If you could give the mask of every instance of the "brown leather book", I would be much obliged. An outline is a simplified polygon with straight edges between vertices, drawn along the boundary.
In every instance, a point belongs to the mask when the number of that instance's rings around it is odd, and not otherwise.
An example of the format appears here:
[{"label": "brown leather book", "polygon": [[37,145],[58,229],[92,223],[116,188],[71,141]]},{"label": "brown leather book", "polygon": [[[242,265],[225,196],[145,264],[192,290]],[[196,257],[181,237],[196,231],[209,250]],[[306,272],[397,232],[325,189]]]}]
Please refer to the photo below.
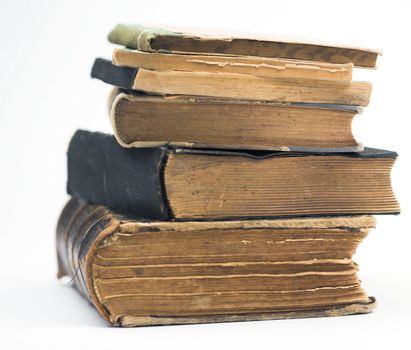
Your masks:
[{"label": "brown leather book", "polygon": [[146,221],[122,216],[102,206],[88,204],[82,200],[71,199],[62,212],[57,229],[57,248],[59,267],[58,277],[68,276],[74,285],[112,325],[133,326],[295,318],[310,317],[337,316],[370,312],[375,306],[375,299],[368,297],[361,287],[357,274],[357,266],[351,259],[358,245],[374,225],[374,219],[369,216],[302,218],[292,219],[231,221],[190,221],[182,222]]}]

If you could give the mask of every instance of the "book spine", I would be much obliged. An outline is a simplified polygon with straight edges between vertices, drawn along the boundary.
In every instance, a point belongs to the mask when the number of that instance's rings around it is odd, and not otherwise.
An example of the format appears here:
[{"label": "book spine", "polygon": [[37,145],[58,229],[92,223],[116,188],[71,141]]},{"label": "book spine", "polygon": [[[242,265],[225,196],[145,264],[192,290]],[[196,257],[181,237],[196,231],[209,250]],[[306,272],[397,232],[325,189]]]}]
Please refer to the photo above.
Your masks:
[{"label": "book spine", "polygon": [[[109,33],[108,37],[108,41],[115,44],[124,45],[125,47],[137,49],[141,51],[151,52],[155,52],[158,50],[153,49],[151,45],[151,41],[158,36],[162,35],[173,36],[182,36],[182,34],[176,32],[160,29],[155,29],[137,25],[132,26],[119,24]],[[168,51],[166,50],[160,50],[163,51]]]},{"label": "book spine", "polygon": [[134,84],[138,69],[134,68],[114,66],[111,61],[100,58],[97,58],[94,62],[91,72],[91,77],[96,78],[106,83],[119,87],[127,89],[133,89]]},{"label": "book spine", "polygon": [[125,213],[131,213],[138,217],[156,220],[167,220],[169,216],[168,209],[161,179],[163,167],[167,154],[167,148],[136,148],[126,149],[120,146],[113,136],[79,130],[72,138],[67,155],[68,165],[68,173],[67,192],[71,195],[89,202],[107,206]]},{"label": "book spine", "polygon": [[118,228],[119,223],[114,214],[104,207],[96,205],[91,205],[79,199],[71,198],[63,209],[57,224],[56,237],[58,268],[57,278],[68,277],[69,281],[68,283],[78,290],[80,294],[92,303],[103,317],[110,321],[109,315],[99,300],[98,296],[95,292],[94,283],[91,274],[91,265],[95,250],[101,240],[114,232]]}]

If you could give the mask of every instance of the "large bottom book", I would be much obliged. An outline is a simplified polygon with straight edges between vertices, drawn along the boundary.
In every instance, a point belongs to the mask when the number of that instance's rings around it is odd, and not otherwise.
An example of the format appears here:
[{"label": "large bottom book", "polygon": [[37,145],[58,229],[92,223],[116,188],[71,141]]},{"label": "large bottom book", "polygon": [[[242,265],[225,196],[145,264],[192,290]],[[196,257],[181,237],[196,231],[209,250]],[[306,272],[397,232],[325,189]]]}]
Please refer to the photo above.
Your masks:
[{"label": "large bottom book", "polygon": [[102,206],[88,204],[84,201],[72,198],[61,213],[57,229],[57,244],[59,268],[59,277],[66,276],[71,278],[76,288],[91,302],[101,315],[114,325],[129,326],[172,324],[335,316],[370,312],[375,307],[375,299],[368,297],[361,287],[357,274],[357,266],[351,259],[358,245],[374,225],[374,218],[369,216],[324,217],[291,219],[228,221],[188,221],[182,222],[148,221],[126,218]]}]

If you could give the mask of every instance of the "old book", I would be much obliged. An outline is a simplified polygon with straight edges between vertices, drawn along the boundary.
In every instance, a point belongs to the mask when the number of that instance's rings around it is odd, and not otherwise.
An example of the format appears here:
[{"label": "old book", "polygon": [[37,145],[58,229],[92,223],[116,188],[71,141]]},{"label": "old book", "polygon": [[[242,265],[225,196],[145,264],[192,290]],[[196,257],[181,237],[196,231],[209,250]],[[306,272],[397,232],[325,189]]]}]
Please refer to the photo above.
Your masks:
[{"label": "old book", "polygon": [[111,101],[111,119],[116,138],[123,147],[152,147],[169,145],[200,148],[279,150],[325,152],[340,152],[359,151],[364,148],[354,138],[351,128],[352,119],[360,109],[354,106],[292,103],[282,103],[211,98],[190,96],[151,96],[121,92]]},{"label": "old book", "polygon": [[352,63],[356,66],[365,67],[375,67],[378,55],[382,53],[377,50],[319,43],[278,38],[268,39],[222,37],[218,36],[208,36],[196,34],[176,32],[162,29],[149,28],[138,25],[124,25],[120,24],[115,27],[108,36],[110,42],[143,51],[173,53],[179,52],[190,53],[200,53],[215,54],[256,56],[305,60],[334,63]]},{"label": "old book", "polygon": [[131,212],[141,217],[164,220],[169,219],[210,219],[328,215],[373,214],[398,214],[400,209],[391,188],[390,173],[397,153],[369,148],[357,153],[302,153],[294,152],[232,151],[159,147],[155,148],[122,148],[113,136],[79,130],[72,138],[68,152],[68,180],[67,189],[69,194],[87,201]]},{"label": "old book", "polygon": [[92,205],[77,199],[71,199],[63,210],[57,226],[57,245],[59,268],[58,277],[68,276],[76,287],[94,306],[102,316],[114,325],[133,326],[213,322],[335,316],[369,312],[375,307],[375,298],[369,298],[361,287],[357,274],[357,265],[353,262],[352,257],[358,245],[374,225],[374,219],[369,216],[270,220],[228,221],[151,222],[124,217],[102,206]]},{"label": "old book", "polygon": [[139,68],[121,67],[113,65],[111,61],[97,58],[92,68],[91,76],[118,87],[163,95],[193,95],[269,101],[341,104],[367,106],[369,102],[371,91],[371,84],[367,82],[355,82],[324,80],[303,79],[273,78],[243,74],[183,71],[159,71]]},{"label": "old book", "polygon": [[321,79],[343,81],[351,81],[353,68],[352,63],[340,64],[336,64],[308,61],[301,61],[285,59],[276,59],[263,57],[241,56],[225,56],[174,54],[150,53],[124,48],[120,48],[113,51],[112,61],[114,65],[155,70],[170,71],[174,70],[181,71],[192,71],[218,73],[227,73],[246,74],[265,77],[284,78]]}]

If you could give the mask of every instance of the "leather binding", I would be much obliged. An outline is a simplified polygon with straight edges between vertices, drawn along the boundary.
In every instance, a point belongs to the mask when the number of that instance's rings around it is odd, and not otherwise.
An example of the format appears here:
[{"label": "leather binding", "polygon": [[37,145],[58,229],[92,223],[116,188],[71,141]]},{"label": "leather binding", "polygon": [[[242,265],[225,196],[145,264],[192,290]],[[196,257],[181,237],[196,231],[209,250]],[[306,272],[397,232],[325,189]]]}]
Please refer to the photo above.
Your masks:
[{"label": "leather binding", "polygon": [[[178,219],[173,216],[168,204],[165,185],[163,181],[163,172],[169,153],[194,154],[199,156],[208,155],[238,157],[244,157],[258,160],[273,157],[302,157],[312,155],[338,156],[362,158],[396,158],[398,154],[389,151],[367,148],[360,152],[352,153],[325,153],[253,151],[241,151],[175,148],[160,147],[156,148],[124,148],[119,145],[113,136],[97,132],[79,130],[75,134],[70,143],[67,155],[68,161],[68,173],[67,192],[72,196],[83,199],[89,202],[104,205],[127,214],[154,220],[163,220]],[[377,214],[377,213],[360,213],[355,214]]]}]

